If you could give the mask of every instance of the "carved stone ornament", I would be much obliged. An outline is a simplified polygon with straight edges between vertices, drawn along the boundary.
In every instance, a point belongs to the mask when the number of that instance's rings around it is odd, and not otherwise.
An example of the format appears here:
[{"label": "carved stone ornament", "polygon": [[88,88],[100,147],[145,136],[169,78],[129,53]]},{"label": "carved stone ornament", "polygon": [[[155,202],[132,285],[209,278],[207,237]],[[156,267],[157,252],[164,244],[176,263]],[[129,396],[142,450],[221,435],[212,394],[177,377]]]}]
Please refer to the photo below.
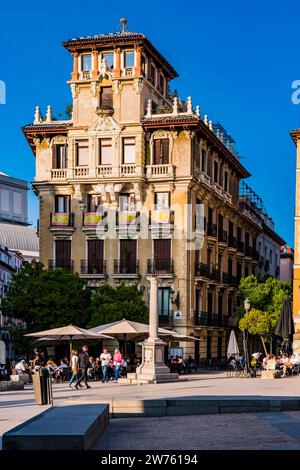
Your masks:
[{"label": "carved stone ornament", "polygon": [[41,142],[40,138],[35,138],[37,137],[33,138],[33,142],[36,147],[40,146]]},{"label": "carved stone ornament", "polygon": [[144,83],[144,79],[142,78],[138,78],[134,80],[134,87],[135,91],[137,94],[141,94],[143,89]]},{"label": "carved stone ornament", "polygon": [[79,202],[83,202],[83,196],[81,190],[81,185],[79,184],[75,185],[73,185],[74,195],[74,196]]},{"label": "carved stone ornament", "polygon": [[100,63],[100,69],[99,73],[100,77],[112,79],[113,78],[113,74],[112,70],[108,67],[106,63],[105,58],[103,58]]},{"label": "carved stone ornament", "polygon": [[71,83],[70,85],[72,97],[73,99],[77,98],[77,97],[79,93],[79,89],[78,84],[74,83]]},{"label": "carved stone ornament", "polygon": [[145,362],[147,363],[151,363],[153,358],[153,350],[150,348],[145,348],[144,353]]},{"label": "carved stone ornament", "polygon": [[101,132],[118,132],[122,131],[118,123],[110,116],[99,116],[93,124],[89,127],[88,132],[90,134]]}]

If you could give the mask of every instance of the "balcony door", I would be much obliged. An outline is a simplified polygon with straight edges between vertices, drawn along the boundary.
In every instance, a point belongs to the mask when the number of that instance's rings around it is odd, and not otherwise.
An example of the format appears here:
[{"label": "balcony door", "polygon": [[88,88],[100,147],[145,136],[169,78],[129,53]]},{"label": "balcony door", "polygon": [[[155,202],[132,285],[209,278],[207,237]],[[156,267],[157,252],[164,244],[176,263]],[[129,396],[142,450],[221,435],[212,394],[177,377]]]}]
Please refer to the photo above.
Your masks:
[{"label": "balcony door", "polygon": [[167,273],[171,272],[171,239],[154,239],[154,266],[155,272],[160,274]]},{"label": "balcony door", "polygon": [[154,142],[153,163],[155,165],[169,164],[169,139],[155,139]]},{"label": "balcony door", "polygon": [[56,240],[55,243],[55,267],[58,268],[63,268],[70,269],[71,267],[71,240]]},{"label": "balcony door", "polygon": [[97,239],[93,240],[88,240],[88,247],[87,245],[88,251],[88,273],[94,274],[92,273],[98,274],[103,272],[103,258],[104,244],[103,240]]},{"label": "balcony door", "polygon": [[207,297],[207,306],[208,324],[210,325],[212,320],[213,306],[213,294],[212,292],[208,292]]},{"label": "balcony door", "polygon": [[121,239],[120,242],[120,268],[121,272],[123,272],[127,274],[134,273],[136,272],[137,250],[137,241],[135,240],[125,239]]},{"label": "balcony door", "polygon": [[158,308],[159,324],[162,325],[169,325],[170,319],[170,291],[168,287],[166,288],[158,288]]},{"label": "balcony door", "polygon": [[60,213],[66,213],[70,212],[70,198],[69,196],[61,195],[56,195],[55,198],[55,212]]}]

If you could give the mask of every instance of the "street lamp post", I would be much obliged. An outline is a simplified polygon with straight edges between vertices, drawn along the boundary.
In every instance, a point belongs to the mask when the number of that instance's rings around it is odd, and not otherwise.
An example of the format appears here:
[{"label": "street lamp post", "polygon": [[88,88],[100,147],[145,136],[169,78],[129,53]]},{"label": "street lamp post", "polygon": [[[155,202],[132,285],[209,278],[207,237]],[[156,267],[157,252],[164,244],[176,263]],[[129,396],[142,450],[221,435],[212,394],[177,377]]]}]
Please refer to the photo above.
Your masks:
[{"label": "street lamp post", "polygon": [[[245,362],[245,366],[246,372],[249,372],[249,368],[248,349],[247,344],[246,333],[244,329],[243,332],[243,346]],[[244,301],[244,309],[246,313],[250,310],[251,307],[250,302],[248,298],[247,297]]]}]

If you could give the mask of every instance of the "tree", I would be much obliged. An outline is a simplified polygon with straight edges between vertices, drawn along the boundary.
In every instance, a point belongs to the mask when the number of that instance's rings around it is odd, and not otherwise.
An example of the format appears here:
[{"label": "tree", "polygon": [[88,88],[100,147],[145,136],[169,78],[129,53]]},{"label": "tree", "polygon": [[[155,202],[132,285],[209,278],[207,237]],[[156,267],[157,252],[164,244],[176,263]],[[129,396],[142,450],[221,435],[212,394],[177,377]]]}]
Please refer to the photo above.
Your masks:
[{"label": "tree", "polygon": [[247,331],[253,335],[260,335],[265,354],[267,355],[267,351],[266,348],[265,343],[272,335],[274,330],[274,326],[272,322],[272,319],[268,312],[264,312],[256,309],[252,309],[246,313],[241,319],[239,323],[239,328],[243,331]]},{"label": "tree", "polygon": [[37,331],[66,325],[72,323],[76,325],[85,327],[90,320],[91,293],[86,287],[85,281],[80,278],[78,274],[72,274],[66,270],[60,269],[52,270],[48,271],[43,269],[42,263],[34,262],[25,265],[18,274],[13,277],[9,291],[3,300],[2,305],[2,313],[11,318],[15,318],[23,320],[27,325],[27,329],[31,331]]},{"label": "tree", "polygon": [[[283,282],[270,276],[261,283],[255,276],[251,275],[242,279],[240,283],[238,295],[240,305],[238,310],[239,316],[241,319],[239,325],[241,330],[246,330],[251,334],[258,335],[262,338],[262,342],[265,350],[265,341],[271,339],[274,332],[275,327],[278,322],[284,300],[287,297],[290,301],[292,297],[292,290],[290,282]],[[250,302],[251,310],[245,314],[243,302],[247,298]],[[253,320],[253,327],[252,329],[250,323]],[[252,332],[257,330],[257,333]]]},{"label": "tree", "polygon": [[122,283],[115,288],[108,284],[104,284],[99,287],[92,298],[92,313],[90,327],[94,327],[99,325],[124,319],[146,323],[148,322],[148,309],[143,299],[142,294],[138,289],[136,285],[129,286]]}]

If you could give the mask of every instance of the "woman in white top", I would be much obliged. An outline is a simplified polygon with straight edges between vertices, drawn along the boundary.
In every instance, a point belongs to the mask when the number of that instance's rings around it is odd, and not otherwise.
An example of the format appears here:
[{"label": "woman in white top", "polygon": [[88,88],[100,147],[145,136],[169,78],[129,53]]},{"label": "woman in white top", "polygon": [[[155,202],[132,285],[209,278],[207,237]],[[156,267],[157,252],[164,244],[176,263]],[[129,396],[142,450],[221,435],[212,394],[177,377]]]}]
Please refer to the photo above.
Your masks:
[{"label": "woman in white top", "polygon": [[69,382],[69,387],[72,387],[73,382],[76,380],[77,380],[78,372],[78,354],[77,350],[72,350],[71,355],[71,360],[72,376]]}]

